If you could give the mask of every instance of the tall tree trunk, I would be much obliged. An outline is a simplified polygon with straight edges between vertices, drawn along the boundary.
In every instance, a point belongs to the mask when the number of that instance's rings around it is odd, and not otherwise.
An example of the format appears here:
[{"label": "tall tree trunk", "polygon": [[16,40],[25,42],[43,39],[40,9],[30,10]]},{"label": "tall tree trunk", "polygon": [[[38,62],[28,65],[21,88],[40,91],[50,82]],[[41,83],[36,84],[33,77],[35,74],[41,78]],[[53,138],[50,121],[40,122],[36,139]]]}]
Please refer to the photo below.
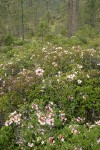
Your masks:
[{"label": "tall tree trunk", "polygon": [[49,27],[49,4],[48,0],[46,2],[46,4],[47,16],[47,23]]},{"label": "tall tree trunk", "polygon": [[22,38],[24,41],[24,18],[23,5],[23,0],[21,0],[21,17],[22,29]]},{"label": "tall tree trunk", "polygon": [[69,0],[68,3],[68,36],[70,37],[77,31],[78,25],[78,14],[79,0]]},{"label": "tall tree trunk", "polygon": [[37,27],[38,25],[38,5],[37,1],[36,1],[34,9],[34,31]]},{"label": "tall tree trunk", "polygon": [[46,17],[48,29],[49,31],[50,22],[50,18],[49,5],[49,0],[46,0],[46,13],[47,11]]},{"label": "tall tree trunk", "polygon": [[7,31],[10,36],[11,33],[11,29],[10,31],[11,23],[10,18],[11,20],[10,15],[10,5],[9,1],[6,1],[6,5],[7,13],[7,30],[9,31]]}]

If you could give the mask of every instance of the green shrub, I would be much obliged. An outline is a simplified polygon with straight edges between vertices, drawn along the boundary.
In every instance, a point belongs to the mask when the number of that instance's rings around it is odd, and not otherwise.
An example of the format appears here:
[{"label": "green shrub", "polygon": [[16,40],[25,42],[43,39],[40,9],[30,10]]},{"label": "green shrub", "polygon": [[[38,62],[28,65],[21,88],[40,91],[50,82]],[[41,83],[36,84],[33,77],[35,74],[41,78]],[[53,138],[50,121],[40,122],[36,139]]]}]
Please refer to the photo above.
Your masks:
[{"label": "green shrub", "polygon": [[95,37],[97,33],[94,28],[93,28],[90,26],[87,25],[85,26],[81,29],[75,34],[83,44],[87,44],[89,39],[92,38],[94,38]]},{"label": "green shrub", "polygon": [[14,40],[12,36],[8,35],[9,36],[6,36],[4,40],[4,44],[7,46],[11,46],[14,42]]},{"label": "green shrub", "polygon": [[[100,126],[99,116],[100,100],[100,74],[99,67],[100,69],[99,58],[99,51],[97,47],[95,49],[90,47],[91,43],[90,41],[93,36],[95,40],[96,39],[94,34],[88,31],[87,36],[89,40],[86,45],[80,40],[78,36],[73,37],[69,39],[61,36],[53,37],[49,36],[45,37],[46,42],[42,42],[34,39],[29,43],[27,43],[20,47],[18,46],[13,47],[10,51],[1,53],[1,65],[0,74],[1,72],[0,85],[1,94],[0,103],[0,116],[1,120],[0,139],[0,148],[6,150],[18,150],[22,149],[29,150],[43,150],[41,149],[60,150],[58,149],[64,150],[68,149],[69,150],[99,150],[100,138],[99,130]],[[6,149],[7,142],[9,143]],[[46,41],[50,40],[50,42]]]}]

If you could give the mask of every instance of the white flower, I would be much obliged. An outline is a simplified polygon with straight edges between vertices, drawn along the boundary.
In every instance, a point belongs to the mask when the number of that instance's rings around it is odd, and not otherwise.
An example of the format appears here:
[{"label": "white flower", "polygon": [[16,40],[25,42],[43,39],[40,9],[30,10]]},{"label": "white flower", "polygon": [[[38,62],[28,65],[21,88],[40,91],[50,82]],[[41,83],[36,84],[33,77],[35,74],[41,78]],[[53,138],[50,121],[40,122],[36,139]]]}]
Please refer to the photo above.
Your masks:
[{"label": "white flower", "polygon": [[40,141],[41,139],[41,137],[37,137],[37,141]]},{"label": "white flower", "polygon": [[84,53],[82,51],[80,57],[83,58]]},{"label": "white flower", "polygon": [[49,102],[50,105],[53,105],[53,102]]},{"label": "white flower", "polygon": [[86,96],[84,95],[81,97],[86,100]]},{"label": "white flower", "polygon": [[78,130],[74,129],[73,128],[71,132],[74,134],[78,134],[79,133]]},{"label": "white flower", "polygon": [[82,80],[79,80],[77,81],[79,85],[80,84],[82,83]]},{"label": "white flower", "polygon": [[38,110],[38,105],[33,103],[32,106],[33,109]]},{"label": "white flower", "polygon": [[29,126],[28,124],[28,129],[34,128],[32,127],[34,126],[30,124]]},{"label": "white flower", "polygon": [[98,144],[100,143],[100,137],[97,141],[97,145]]},{"label": "white flower", "polygon": [[100,126],[100,120],[99,120],[94,123],[99,126]]},{"label": "white flower", "polygon": [[8,126],[9,125],[9,121],[6,121],[5,124],[5,126]]},{"label": "white flower", "polygon": [[93,125],[92,126],[91,124],[90,129],[96,126],[95,124]]},{"label": "white flower", "polygon": [[36,76],[41,77],[43,76],[44,70],[40,68],[37,68],[35,72],[36,74]]},{"label": "white flower", "polygon": [[35,145],[32,143],[28,143],[29,148],[30,147],[33,147]]},{"label": "white flower", "polygon": [[87,78],[89,78],[90,77],[87,73]]},{"label": "white flower", "polygon": [[46,52],[46,48],[44,46],[42,49],[42,52]]},{"label": "white flower", "polygon": [[12,113],[11,113],[9,117],[13,116],[14,115],[18,113],[15,111]]},{"label": "white flower", "polygon": [[80,69],[84,68],[83,67],[83,66],[79,64],[76,66]]},{"label": "white flower", "polygon": [[71,75],[67,75],[67,78],[71,80],[73,80],[75,78],[75,74],[69,74]]},{"label": "white flower", "polygon": [[46,120],[46,124],[50,125],[54,125],[54,118],[47,118]]},{"label": "white flower", "polygon": [[83,119],[79,117],[77,118],[76,119],[77,122],[81,122]]},{"label": "white flower", "polygon": [[60,134],[58,137],[63,143],[64,141],[64,136]]},{"label": "white flower", "polygon": [[56,143],[55,142],[54,137],[49,137],[48,142],[50,142],[52,144]]},{"label": "white flower", "polygon": [[52,64],[55,68],[57,65],[57,63],[56,62],[52,62]]},{"label": "white flower", "polygon": [[46,124],[45,121],[45,117],[43,117],[42,115],[38,117],[38,121],[41,125],[45,125]]},{"label": "white flower", "polygon": [[43,141],[41,142],[42,146],[45,142]]},{"label": "white flower", "polygon": [[61,141],[64,142],[64,138],[61,138]]}]

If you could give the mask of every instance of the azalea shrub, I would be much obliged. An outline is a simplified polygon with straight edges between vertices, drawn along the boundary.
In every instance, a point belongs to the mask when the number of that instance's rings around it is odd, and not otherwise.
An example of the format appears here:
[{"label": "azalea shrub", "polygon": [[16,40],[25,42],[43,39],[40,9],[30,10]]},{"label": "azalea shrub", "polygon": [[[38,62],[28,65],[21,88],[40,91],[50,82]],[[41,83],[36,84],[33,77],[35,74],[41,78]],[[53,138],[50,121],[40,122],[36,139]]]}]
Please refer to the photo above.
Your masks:
[{"label": "azalea shrub", "polygon": [[[8,119],[5,123],[5,126],[1,128],[0,143],[3,149],[3,147],[5,147],[7,142],[9,142],[9,146],[8,149],[14,149],[14,147],[17,149],[23,149],[27,150],[34,149],[40,149],[40,150],[49,148],[49,150],[54,149],[59,149],[66,150],[64,149],[73,150],[80,149],[78,150],[85,149],[99,149],[100,138],[99,137],[100,124],[100,120],[95,122],[94,124],[86,123],[85,118],[78,117],[76,118],[72,118],[69,123],[67,116],[64,111],[60,110],[61,109],[58,110],[56,105],[52,102],[50,102],[43,107],[43,102],[40,102],[40,105],[36,104],[36,102],[34,102],[29,105],[25,107],[25,106],[20,109],[20,113],[15,111],[9,115]],[[35,100],[38,102],[39,104],[39,100]]]},{"label": "azalea shrub", "polygon": [[72,37],[76,41],[74,46],[72,41],[68,39],[70,41],[67,45],[63,37],[58,37],[61,42],[61,46],[59,41],[57,42],[44,42],[44,43],[34,39],[28,43],[24,44],[20,46],[13,46],[9,51],[5,51],[1,50],[0,76],[0,121],[0,149],[9,150],[40,150],[44,149],[55,150],[99,150],[100,138],[99,129],[100,131],[100,120],[99,116],[100,108],[100,56],[99,45],[94,48],[91,48],[90,39],[86,39],[89,41],[86,46],[82,44],[77,41],[77,37]]}]

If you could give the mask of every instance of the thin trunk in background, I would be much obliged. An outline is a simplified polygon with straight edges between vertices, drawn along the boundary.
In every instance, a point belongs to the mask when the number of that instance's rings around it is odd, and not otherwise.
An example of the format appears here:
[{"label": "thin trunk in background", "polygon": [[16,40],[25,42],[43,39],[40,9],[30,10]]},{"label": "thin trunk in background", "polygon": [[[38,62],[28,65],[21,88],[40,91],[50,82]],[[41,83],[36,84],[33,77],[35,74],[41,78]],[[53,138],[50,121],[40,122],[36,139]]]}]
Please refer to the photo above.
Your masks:
[{"label": "thin trunk in background", "polygon": [[47,24],[49,29],[50,18],[49,5],[49,1],[47,0],[46,3],[46,8],[47,16],[46,14],[47,20]]},{"label": "thin trunk in background", "polygon": [[24,18],[23,5],[23,0],[21,0],[21,17],[22,29],[22,38],[24,41]]},{"label": "thin trunk in background", "polygon": [[10,4],[9,3],[11,2],[7,1],[6,2],[7,15],[7,25],[6,23],[8,32],[9,36],[11,33],[10,26],[11,28],[11,23],[10,18],[11,20],[10,15]]}]

